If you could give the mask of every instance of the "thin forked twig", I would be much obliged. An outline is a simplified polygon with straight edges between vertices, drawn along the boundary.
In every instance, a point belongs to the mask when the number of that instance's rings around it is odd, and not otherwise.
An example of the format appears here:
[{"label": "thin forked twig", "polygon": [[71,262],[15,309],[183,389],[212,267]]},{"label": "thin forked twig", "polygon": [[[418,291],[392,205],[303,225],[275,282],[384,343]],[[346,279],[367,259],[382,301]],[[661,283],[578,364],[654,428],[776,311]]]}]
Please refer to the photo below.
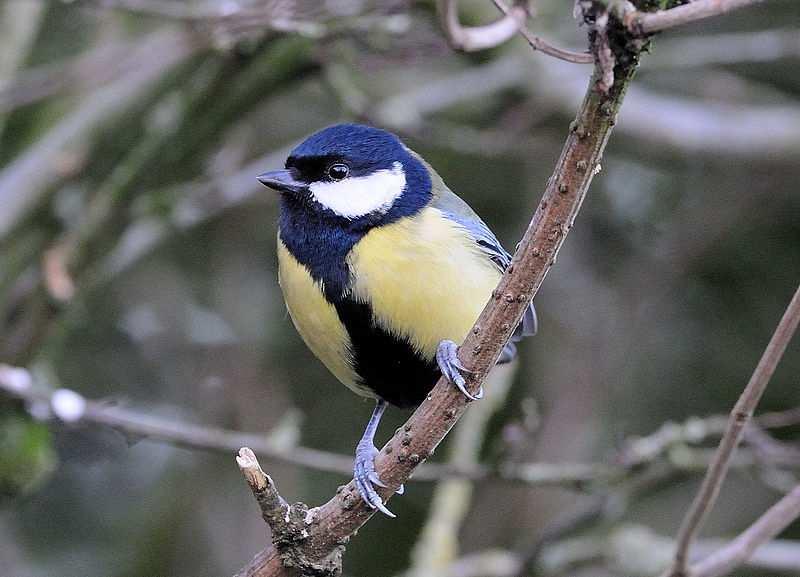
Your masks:
[{"label": "thin forked twig", "polygon": [[625,16],[625,22],[629,29],[636,34],[649,34],[722,14],[737,9],[762,2],[765,0],[696,0],[689,3],[666,10],[657,11],[652,13],[645,13],[637,11],[630,11]]},{"label": "thin forked twig", "polygon": [[677,545],[673,567],[662,577],[686,577],[688,556],[691,545],[708,514],[713,507],[719,494],[720,488],[728,472],[733,454],[743,435],[746,426],[752,418],[753,412],[761,397],[800,321],[800,287],[798,287],[749,381],[730,414],[726,430],[699,490],[681,525],[677,538]]},{"label": "thin forked twig", "polygon": [[691,577],[720,577],[729,573],[747,561],[758,547],[771,540],[779,534],[795,520],[800,517],[800,485],[798,485],[768,510],[754,523],[732,541],[703,560],[692,566],[690,571]]},{"label": "thin forked twig", "polygon": [[[516,31],[522,35],[533,49],[558,59],[573,63],[586,64],[592,64],[594,60],[591,54],[576,52],[559,48],[553,45],[532,33],[525,24],[524,19],[520,20],[514,19],[513,21],[516,26]],[[498,9],[508,17],[511,17],[513,9],[508,7],[503,0],[492,0]]]}]

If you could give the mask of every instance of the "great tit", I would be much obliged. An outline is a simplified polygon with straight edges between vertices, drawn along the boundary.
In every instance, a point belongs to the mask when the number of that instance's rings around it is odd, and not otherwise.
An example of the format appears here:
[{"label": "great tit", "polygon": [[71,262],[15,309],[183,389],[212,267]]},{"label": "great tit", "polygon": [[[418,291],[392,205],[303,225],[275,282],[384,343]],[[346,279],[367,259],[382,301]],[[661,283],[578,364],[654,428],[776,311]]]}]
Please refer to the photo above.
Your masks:
[{"label": "great tit", "polygon": [[[372,507],[392,516],[373,486],[385,487],[374,470],[374,435],[387,404],[411,408],[421,403],[442,373],[470,399],[480,398],[482,391],[474,396],[467,391],[457,350],[481,312],[511,258],[487,226],[462,199],[449,190],[435,170],[393,134],[374,127],[341,123],[311,135],[291,151],[284,168],[258,175],[260,183],[281,193],[277,248],[279,281],[292,322],[309,348],[342,383],[359,395],[377,399],[375,408],[356,450],[354,477],[362,498]],[[536,332],[536,313],[531,305],[498,362],[509,362],[516,354],[514,342]]]}]

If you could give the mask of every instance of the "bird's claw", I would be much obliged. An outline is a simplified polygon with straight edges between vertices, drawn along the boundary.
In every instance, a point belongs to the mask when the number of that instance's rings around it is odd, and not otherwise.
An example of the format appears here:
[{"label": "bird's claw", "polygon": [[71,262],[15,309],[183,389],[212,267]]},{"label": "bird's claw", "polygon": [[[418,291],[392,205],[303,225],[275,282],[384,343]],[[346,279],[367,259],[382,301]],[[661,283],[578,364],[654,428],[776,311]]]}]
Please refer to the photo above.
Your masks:
[{"label": "bird's claw", "polygon": [[[382,499],[373,486],[384,488],[388,485],[380,480],[374,467],[374,458],[378,454],[378,450],[370,443],[365,444],[359,443],[356,452],[354,471],[354,479],[358,490],[361,497],[371,508],[376,509],[388,516],[394,518],[395,516],[384,504]],[[402,486],[397,492],[401,492]]]},{"label": "bird's claw", "polygon": [[437,363],[443,375],[458,388],[460,392],[470,400],[473,401],[482,399],[484,395],[483,386],[474,395],[467,390],[466,383],[462,373],[471,374],[472,372],[465,368],[457,356],[458,348],[455,342],[448,340],[444,340],[439,343],[436,355]]}]

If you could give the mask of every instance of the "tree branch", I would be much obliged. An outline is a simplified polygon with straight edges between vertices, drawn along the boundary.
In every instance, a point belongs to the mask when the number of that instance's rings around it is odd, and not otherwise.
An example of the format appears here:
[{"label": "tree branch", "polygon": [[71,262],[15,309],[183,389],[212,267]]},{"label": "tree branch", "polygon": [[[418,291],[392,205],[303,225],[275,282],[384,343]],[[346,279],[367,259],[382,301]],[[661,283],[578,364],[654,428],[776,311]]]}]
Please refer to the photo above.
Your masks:
[{"label": "tree branch", "polygon": [[765,0],[697,0],[674,8],[648,13],[637,11],[630,11],[625,16],[625,21],[630,30],[637,35],[645,35],[708,18],[720,15],[736,9],[763,2]]},{"label": "tree branch", "polygon": [[[612,48],[618,52],[614,83],[607,92],[596,89],[598,74],[592,77],[585,98],[571,129],[554,172],[548,182],[542,199],[508,269],[502,278],[492,297],[459,350],[459,358],[470,372],[469,389],[476,392],[498,359],[501,349],[508,340],[551,267],[578,212],[591,180],[596,173],[626,89],[638,64],[638,44],[629,45],[614,44]],[[375,458],[376,471],[387,486],[378,491],[384,500],[389,499],[395,491],[435,449],[467,407],[466,398],[443,377],[404,426],[398,430]],[[358,496],[352,481],[326,504],[315,510],[314,521],[308,528],[309,536],[299,547],[308,559],[323,559],[367,521],[375,513]],[[241,577],[295,575],[296,571],[285,566],[285,555],[275,548],[268,548],[239,573]],[[614,19],[609,25],[620,26]]]},{"label": "tree branch", "polygon": [[[60,419],[62,413],[57,407],[59,399],[70,398],[82,408],[79,414],[69,413],[71,421],[110,427],[127,435],[190,449],[231,454],[246,445],[267,460],[352,477],[352,456],[325,451],[284,442],[282,433],[292,420],[282,421],[275,430],[263,433],[245,432],[193,424],[179,419],[167,418],[98,400],[88,399],[72,389],[53,389],[36,383],[33,375],[26,369],[0,364],[0,392],[23,401],[38,414],[50,414]],[[615,485],[625,480],[632,470],[663,460],[674,448],[680,447],[680,459],[668,459],[668,466],[675,471],[693,472],[705,470],[708,463],[704,450],[690,447],[722,434],[725,425],[723,416],[712,415],[704,418],[693,417],[682,423],[666,423],[648,436],[630,439],[608,463],[537,462],[523,463],[501,463],[495,466],[476,463],[424,463],[415,471],[414,480],[426,482],[454,479],[474,482],[493,481],[532,487],[555,487],[585,490],[600,486]],[[764,466],[800,468],[800,460],[794,447],[785,447],[761,431],[759,439],[770,442],[753,448],[753,453],[732,464],[744,468]],[[756,418],[759,425],[767,428],[789,426],[798,423],[798,409],[791,409],[785,412],[768,413]]]},{"label": "tree branch", "polygon": [[[532,33],[525,24],[525,18],[513,20],[519,33],[525,38],[533,50],[538,51],[561,60],[574,63],[591,64],[594,60],[591,54],[575,52],[559,48],[553,45]],[[503,0],[493,0],[494,4],[503,12],[506,17],[514,17],[513,8],[509,8]]]},{"label": "tree branch", "polygon": [[[435,577],[518,577],[522,575],[553,575],[594,574],[589,568],[596,567],[601,563],[606,567],[613,569],[615,575],[636,576],[655,575],[668,561],[675,543],[670,538],[656,533],[647,527],[633,524],[625,524],[616,529],[592,532],[591,534],[563,540],[546,545],[537,563],[528,570],[525,569],[524,558],[517,552],[495,549],[488,549],[462,556],[439,570]],[[769,571],[797,575],[800,571],[800,542],[791,540],[765,540],[746,558],[739,559],[737,565],[752,571]],[[698,541],[697,549],[703,552],[711,552],[729,559],[729,550],[741,550],[741,546],[735,541],[709,539]],[[693,577],[719,577],[725,573],[715,572],[710,574],[697,574]],[[413,571],[404,571],[395,577],[418,577]],[[607,571],[600,570],[599,574],[607,575]]]},{"label": "tree branch", "polygon": [[[352,477],[353,460],[351,456],[280,442],[273,433],[251,433],[197,425],[178,420],[164,418],[84,397],[72,389],[61,388],[54,390],[36,385],[34,376],[26,369],[0,364],[0,390],[9,396],[23,400],[29,407],[37,406],[37,414],[53,414],[61,420],[62,413],[58,407],[59,399],[68,398],[75,400],[81,408],[80,414],[70,413],[69,423],[81,422],[107,426],[127,434],[186,448],[227,453],[233,452],[244,446],[250,447],[264,458],[283,463]],[[489,480],[496,480],[530,486],[585,487],[591,483],[608,482],[623,474],[625,470],[598,463],[543,463],[537,462],[495,467],[480,464],[458,465],[427,463],[418,469],[415,476],[416,481],[438,481],[444,479],[461,479],[475,482]]]},{"label": "tree branch", "polygon": [[699,490],[681,525],[677,538],[677,545],[673,567],[663,577],[685,577],[687,573],[687,566],[689,550],[696,535],[716,501],[722,484],[727,474],[733,454],[741,439],[746,425],[750,422],[753,412],[769,382],[777,365],[800,322],[800,287],[798,287],[749,381],[730,414],[725,433]]}]

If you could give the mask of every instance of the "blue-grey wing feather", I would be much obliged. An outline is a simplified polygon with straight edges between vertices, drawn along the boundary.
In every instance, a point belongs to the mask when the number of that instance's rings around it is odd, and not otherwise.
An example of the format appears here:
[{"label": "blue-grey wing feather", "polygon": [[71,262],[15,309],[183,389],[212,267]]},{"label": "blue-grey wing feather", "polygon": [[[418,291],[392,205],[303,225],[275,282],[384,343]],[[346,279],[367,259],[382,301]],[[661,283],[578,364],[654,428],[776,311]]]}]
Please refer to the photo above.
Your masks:
[{"label": "blue-grey wing feather", "polygon": [[[435,195],[431,205],[439,210],[448,218],[465,228],[475,240],[478,245],[487,256],[502,272],[510,265],[512,257],[502,246],[494,234],[476,213],[470,208],[468,204],[450,190],[441,181],[436,183]],[[532,302],[526,310],[520,323],[512,335],[512,342],[508,344],[501,355],[499,362],[508,362],[515,356],[516,350],[513,344],[525,337],[536,334],[538,326],[536,312]]]}]

